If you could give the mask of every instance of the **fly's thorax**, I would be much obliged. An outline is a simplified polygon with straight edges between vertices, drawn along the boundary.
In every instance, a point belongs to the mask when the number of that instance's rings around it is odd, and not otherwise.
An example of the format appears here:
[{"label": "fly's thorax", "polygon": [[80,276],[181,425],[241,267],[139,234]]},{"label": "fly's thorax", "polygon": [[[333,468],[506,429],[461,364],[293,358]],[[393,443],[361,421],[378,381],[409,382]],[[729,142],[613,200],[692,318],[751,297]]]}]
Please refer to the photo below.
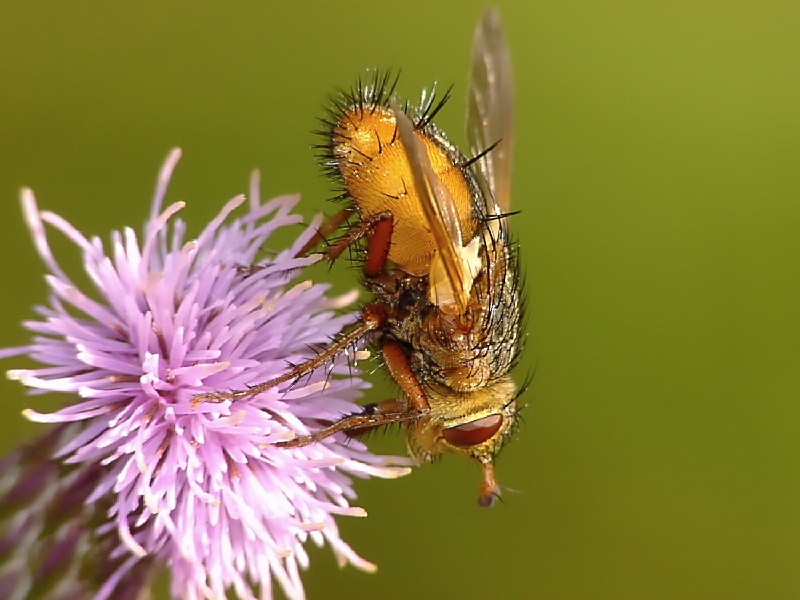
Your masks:
[{"label": "fly's thorax", "polygon": [[419,462],[427,462],[442,453],[447,452],[475,459],[483,463],[491,462],[511,432],[516,421],[516,387],[509,377],[502,377],[484,388],[468,393],[461,393],[440,385],[424,385],[431,411],[409,426],[407,433],[407,442],[410,454]]},{"label": "fly's thorax", "polygon": [[[398,136],[395,117],[387,106],[373,106],[355,105],[343,111],[335,122],[330,135],[329,150],[347,192],[363,218],[390,211],[394,218],[391,247],[388,258],[406,273],[420,276],[429,274],[436,249],[435,241],[427,224],[421,198],[415,187],[412,173],[403,143]],[[425,149],[435,174],[450,193],[464,239],[469,240],[475,236],[474,206],[473,195],[478,187],[470,171],[462,166],[467,161],[438,129],[429,124],[415,132]]]},{"label": "fly's thorax", "polygon": [[462,315],[442,310],[422,297],[413,323],[408,323],[402,331],[415,351],[410,358],[412,367],[421,379],[435,381],[458,392],[471,393],[481,389],[508,373],[515,364],[519,351],[521,305],[515,261],[509,261],[505,245],[500,241],[492,243],[491,251],[484,247],[480,255],[481,270],[475,274],[467,309]]}]

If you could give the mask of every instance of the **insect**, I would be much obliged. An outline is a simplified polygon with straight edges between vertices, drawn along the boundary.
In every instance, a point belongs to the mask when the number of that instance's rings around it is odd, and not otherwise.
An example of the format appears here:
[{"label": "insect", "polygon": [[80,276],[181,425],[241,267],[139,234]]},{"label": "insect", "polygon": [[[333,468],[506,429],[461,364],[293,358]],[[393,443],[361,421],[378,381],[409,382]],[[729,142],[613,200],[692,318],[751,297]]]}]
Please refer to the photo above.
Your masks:
[{"label": "insect", "polygon": [[332,260],[353,245],[363,251],[363,280],[373,299],[363,307],[360,319],[319,354],[280,377],[239,392],[214,394],[216,399],[239,399],[303,376],[367,337],[379,349],[384,365],[403,393],[398,397],[377,402],[309,434],[282,443],[290,448],[318,442],[338,432],[353,432],[393,423],[404,423],[409,453],[420,463],[447,452],[478,461],[483,470],[478,504],[490,507],[501,492],[494,475],[494,459],[516,424],[518,390],[508,373],[519,361],[522,307],[516,246],[509,238],[510,185],[513,145],[513,104],[509,54],[497,12],[489,9],[479,22],[473,38],[467,116],[467,136],[473,158],[466,158],[431,121],[447,100],[448,93],[437,103],[435,93],[424,94],[419,109],[399,108],[393,91],[396,79],[376,73],[373,79],[338,97],[325,122],[322,162],[342,185],[348,206],[332,218],[319,234],[323,237],[349,220],[344,236],[327,248],[326,255]]}]

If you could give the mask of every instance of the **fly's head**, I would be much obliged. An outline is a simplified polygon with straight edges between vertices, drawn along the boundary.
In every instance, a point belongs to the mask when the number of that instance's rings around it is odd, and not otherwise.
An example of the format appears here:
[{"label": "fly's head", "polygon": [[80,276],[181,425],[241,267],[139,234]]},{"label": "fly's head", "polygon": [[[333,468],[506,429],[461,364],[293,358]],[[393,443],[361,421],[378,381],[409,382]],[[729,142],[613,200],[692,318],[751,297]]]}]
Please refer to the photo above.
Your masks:
[{"label": "fly's head", "polygon": [[451,453],[479,462],[483,470],[483,480],[479,497],[479,505],[490,508],[501,492],[494,476],[494,459],[513,431],[517,416],[517,388],[510,378],[505,376],[495,380],[484,387],[468,393],[458,392],[443,386],[432,386],[426,390],[430,403],[430,412],[411,424],[407,431],[407,442],[410,454],[419,462],[429,461],[443,453]]}]

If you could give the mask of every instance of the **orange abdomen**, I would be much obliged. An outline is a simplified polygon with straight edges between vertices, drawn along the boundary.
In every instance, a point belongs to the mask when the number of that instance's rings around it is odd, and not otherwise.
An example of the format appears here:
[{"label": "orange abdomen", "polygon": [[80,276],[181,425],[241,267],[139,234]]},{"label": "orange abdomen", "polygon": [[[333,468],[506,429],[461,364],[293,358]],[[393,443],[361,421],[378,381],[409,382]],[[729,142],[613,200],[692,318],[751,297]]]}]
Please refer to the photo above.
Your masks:
[{"label": "orange abdomen", "polygon": [[[348,194],[353,200],[362,216],[371,216],[386,211],[393,212],[394,224],[389,259],[408,274],[421,276],[429,273],[431,260],[436,250],[435,241],[428,226],[403,145],[397,133],[395,119],[391,111],[383,107],[352,107],[342,114],[333,128],[331,139],[331,154],[338,162],[338,167]],[[422,140],[435,174],[452,195],[464,242],[468,242],[475,235],[475,226],[471,213],[471,193],[461,167],[453,163],[446,149],[425,133],[418,130],[414,133]]]}]

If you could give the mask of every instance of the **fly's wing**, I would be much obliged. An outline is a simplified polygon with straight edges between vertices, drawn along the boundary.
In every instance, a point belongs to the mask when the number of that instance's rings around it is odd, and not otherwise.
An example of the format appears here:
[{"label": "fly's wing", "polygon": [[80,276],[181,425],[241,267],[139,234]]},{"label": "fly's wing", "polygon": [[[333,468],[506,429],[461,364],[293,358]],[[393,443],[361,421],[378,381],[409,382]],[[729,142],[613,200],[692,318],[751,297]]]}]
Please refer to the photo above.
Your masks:
[{"label": "fly's wing", "polygon": [[464,264],[460,225],[454,208],[455,204],[450,193],[436,175],[423,143],[415,133],[414,126],[409,117],[391,102],[391,106],[396,122],[399,137],[403,144],[414,182],[427,223],[432,233],[450,290],[447,296],[452,296],[457,310],[461,314],[465,313],[471,284],[470,275]]},{"label": "fly's wing", "polygon": [[486,201],[487,216],[506,214],[510,211],[510,188],[514,140],[513,135],[514,126],[513,87],[509,50],[505,38],[497,9],[489,8],[484,13],[474,32],[467,99],[466,136],[473,157],[485,153],[476,163],[478,180]]}]

